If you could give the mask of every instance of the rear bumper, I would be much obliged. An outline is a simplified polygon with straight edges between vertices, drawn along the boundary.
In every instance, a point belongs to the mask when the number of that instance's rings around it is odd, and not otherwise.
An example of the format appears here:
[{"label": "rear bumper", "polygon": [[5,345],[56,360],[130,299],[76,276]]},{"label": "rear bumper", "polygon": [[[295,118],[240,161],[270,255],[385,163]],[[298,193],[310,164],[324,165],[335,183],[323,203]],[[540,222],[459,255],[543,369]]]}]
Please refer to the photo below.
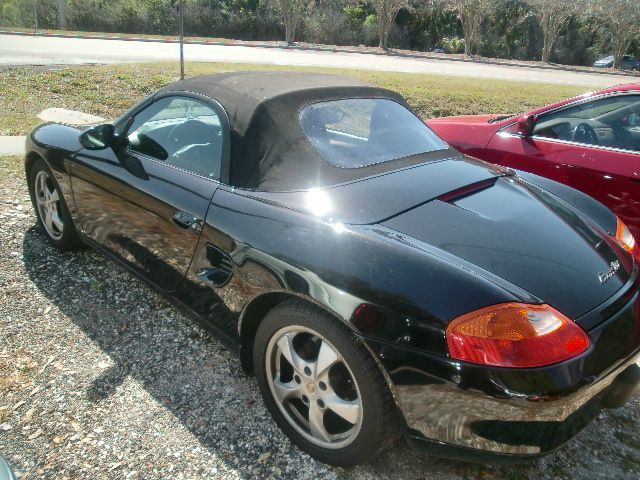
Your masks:
[{"label": "rear bumper", "polygon": [[637,391],[640,380],[640,368],[636,363],[640,358],[640,323],[638,290],[616,314],[588,331],[591,341],[589,349],[580,356],[563,363],[536,369],[502,369],[464,363],[370,340],[369,344],[379,355],[394,385],[396,399],[406,422],[408,440],[411,445],[439,456],[467,460],[496,460],[517,461],[525,457],[538,456],[556,449],[574,436],[605,408],[621,406]]},{"label": "rear bumper", "polygon": [[[572,413],[562,420],[547,420],[550,410],[538,420],[521,417],[516,420],[497,418],[467,422],[469,429],[468,439],[474,438],[474,442],[460,442],[461,438],[457,438],[457,443],[450,443],[431,438],[427,438],[423,432],[414,428],[409,428],[406,433],[406,439],[412,448],[440,457],[463,461],[502,463],[516,463],[550,453],[572,438],[605,408],[615,408],[624,404],[639,390],[640,380],[640,367],[634,362],[619,373],[611,384]],[[570,409],[571,405],[565,405],[564,409]]]}]

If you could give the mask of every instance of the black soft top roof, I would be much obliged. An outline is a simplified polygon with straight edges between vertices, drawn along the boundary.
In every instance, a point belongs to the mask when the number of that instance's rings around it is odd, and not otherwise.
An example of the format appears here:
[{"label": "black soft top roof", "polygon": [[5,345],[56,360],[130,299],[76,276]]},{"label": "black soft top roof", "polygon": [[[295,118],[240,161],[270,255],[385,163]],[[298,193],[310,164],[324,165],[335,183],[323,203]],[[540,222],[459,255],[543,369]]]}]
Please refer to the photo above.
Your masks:
[{"label": "black soft top roof", "polygon": [[226,111],[229,118],[231,134],[231,152],[229,174],[229,184],[239,187],[275,191],[306,189],[341,183],[417,162],[410,159],[393,161],[393,167],[384,163],[355,169],[339,168],[325,161],[304,134],[299,122],[299,112],[305,106],[316,102],[348,98],[387,98],[407,106],[399,94],[350,78],[336,75],[284,71],[280,72],[237,72],[190,78],[163,87],[162,92],[193,92],[215,99]]}]

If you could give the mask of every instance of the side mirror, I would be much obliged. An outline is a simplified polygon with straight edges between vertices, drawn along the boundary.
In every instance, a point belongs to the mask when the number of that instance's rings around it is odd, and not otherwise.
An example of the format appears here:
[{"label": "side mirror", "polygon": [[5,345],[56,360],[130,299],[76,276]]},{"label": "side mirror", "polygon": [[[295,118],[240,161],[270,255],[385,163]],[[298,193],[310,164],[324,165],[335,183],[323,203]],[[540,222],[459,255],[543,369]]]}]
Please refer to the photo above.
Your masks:
[{"label": "side mirror", "polygon": [[80,136],[79,140],[82,146],[89,150],[101,150],[109,147],[113,145],[115,138],[115,130],[112,124],[102,124],[90,128],[84,131]]},{"label": "side mirror", "polygon": [[524,115],[517,120],[516,125],[516,133],[524,137],[529,137],[533,135],[533,133],[536,121],[535,117],[528,115]]}]

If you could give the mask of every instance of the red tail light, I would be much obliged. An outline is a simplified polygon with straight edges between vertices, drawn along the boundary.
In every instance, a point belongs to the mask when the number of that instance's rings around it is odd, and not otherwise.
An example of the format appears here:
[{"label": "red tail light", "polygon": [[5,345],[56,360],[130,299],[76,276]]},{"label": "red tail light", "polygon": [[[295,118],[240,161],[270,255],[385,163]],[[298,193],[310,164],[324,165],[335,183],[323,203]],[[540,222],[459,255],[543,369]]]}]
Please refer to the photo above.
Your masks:
[{"label": "red tail light", "polygon": [[531,305],[516,303],[506,303],[484,308],[456,318],[447,326],[446,339],[450,355],[454,359],[493,366],[522,368],[543,366],[567,360],[585,351],[589,345],[589,339],[586,333],[576,324],[561,313],[547,305]]},{"label": "red tail light", "polygon": [[637,248],[636,242],[633,236],[626,225],[617,217],[617,221],[615,237],[616,240],[624,249],[637,256],[639,252]]}]

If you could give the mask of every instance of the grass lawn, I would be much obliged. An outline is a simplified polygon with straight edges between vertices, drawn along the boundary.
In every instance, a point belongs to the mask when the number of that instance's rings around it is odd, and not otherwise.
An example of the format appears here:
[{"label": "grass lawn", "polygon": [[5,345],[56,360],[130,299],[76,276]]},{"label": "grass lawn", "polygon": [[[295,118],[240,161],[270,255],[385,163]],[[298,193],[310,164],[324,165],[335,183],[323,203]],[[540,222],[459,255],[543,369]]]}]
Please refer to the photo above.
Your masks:
[{"label": "grass lawn", "polygon": [[[35,36],[45,34],[50,34],[71,36],[105,37],[119,39],[141,38],[159,40],[169,40],[178,41],[180,36],[174,35],[144,34],[133,33],[103,32],[80,31],[74,30],[42,29],[38,29],[17,27],[0,27],[0,30],[14,31],[34,34]],[[218,42],[228,42],[235,40],[219,37],[184,36],[185,41]]]},{"label": "grass lawn", "polygon": [[[5,67],[0,70],[0,111],[4,112],[0,119],[0,135],[16,135],[25,134],[40,122],[35,115],[48,107],[68,108],[111,118],[118,116],[143,97],[178,77],[178,63],[144,63],[136,64],[60,67],[55,69],[42,67]],[[343,74],[400,92],[424,118],[462,114],[499,113],[517,113],[584,92],[586,88],[507,81],[472,79],[434,75],[357,70],[214,63],[189,63],[187,67],[187,76],[239,70],[297,70]]]},{"label": "grass lawn", "polygon": [[20,176],[24,175],[24,163],[22,157],[14,156],[0,156],[0,176]]}]

